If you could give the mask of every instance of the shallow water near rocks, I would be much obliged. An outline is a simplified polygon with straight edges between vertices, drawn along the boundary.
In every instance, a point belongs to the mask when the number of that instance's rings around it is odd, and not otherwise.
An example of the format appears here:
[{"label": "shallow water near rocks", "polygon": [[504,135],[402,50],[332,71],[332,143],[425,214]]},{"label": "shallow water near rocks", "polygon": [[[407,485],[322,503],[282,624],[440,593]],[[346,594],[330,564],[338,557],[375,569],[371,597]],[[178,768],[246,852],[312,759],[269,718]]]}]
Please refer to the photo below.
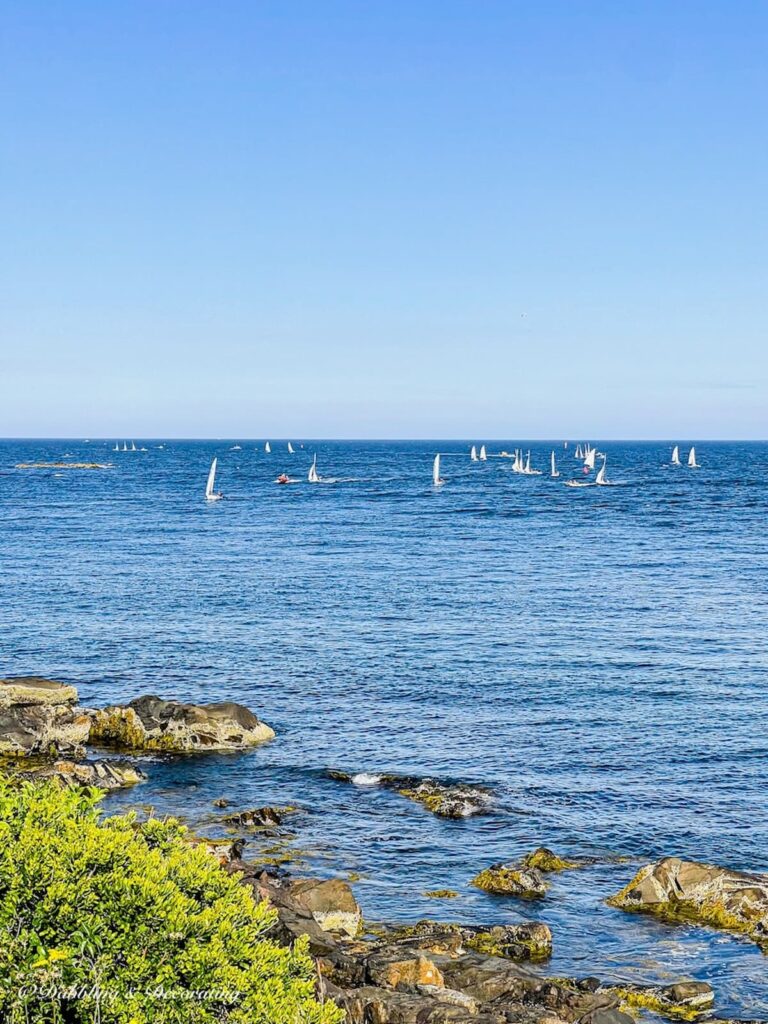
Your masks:
[{"label": "shallow water near rocks", "polygon": [[[126,701],[145,692],[200,702],[230,699],[247,704],[277,730],[277,740],[246,755],[147,760],[148,783],[107,799],[107,808],[149,804],[215,834],[226,834],[212,800],[227,796],[236,810],[267,803],[299,805],[277,839],[252,839],[249,850],[294,851],[297,872],[361,876],[353,885],[368,919],[412,920],[425,916],[474,923],[542,919],[554,929],[555,954],[546,971],[648,982],[694,976],[715,986],[718,1015],[768,1018],[768,962],[750,942],[705,929],[669,925],[609,908],[602,903],[649,860],[669,853],[747,870],[768,871],[766,636],[768,444],[697,443],[700,470],[666,467],[672,444],[600,442],[614,487],[563,487],[581,466],[561,444],[530,443],[533,465],[544,470],[555,446],[562,478],[516,476],[505,458],[472,464],[465,442],[308,442],[292,456],[275,440],[269,456],[257,442],[183,442],[141,441],[147,452],[113,453],[113,441],[0,442],[1,675],[36,673],[77,684],[83,704]],[[336,782],[324,773],[329,766],[355,773],[398,772],[488,784],[498,792],[491,814],[461,821],[442,820],[390,790]],[[629,856],[634,862],[605,863],[555,876],[547,899],[530,904],[486,895],[467,885],[476,872],[496,861],[513,859],[542,843],[567,856]],[[71,461],[114,463],[108,470],[20,470],[16,463],[60,460],[67,451]],[[216,454],[224,500],[208,505],[202,498],[208,467]],[[320,474],[339,482],[312,486],[303,482],[315,450]],[[440,450],[445,487],[431,487],[432,457]],[[433,900],[423,893],[455,888],[457,899]],[[281,488],[272,483],[281,471],[303,480]],[[492,452],[520,442],[489,443]]]}]

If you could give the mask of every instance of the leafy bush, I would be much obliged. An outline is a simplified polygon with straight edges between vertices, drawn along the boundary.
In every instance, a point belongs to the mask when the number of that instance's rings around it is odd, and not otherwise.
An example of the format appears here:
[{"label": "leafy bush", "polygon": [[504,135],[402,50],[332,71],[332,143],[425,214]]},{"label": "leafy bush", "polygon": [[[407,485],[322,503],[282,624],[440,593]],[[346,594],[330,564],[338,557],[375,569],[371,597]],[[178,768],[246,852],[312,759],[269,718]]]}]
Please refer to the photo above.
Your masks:
[{"label": "leafy bush", "polygon": [[220,868],[210,855],[184,841],[185,828],[175,821],[150,820],[140,824],[132,814],[101,819],[97,808],[100,793],[65,790],[54,783],[14,785],[0,782],[0,1019],[16,1024],[236,1024],[337,1024],[344,1016],[332,1002],[321,1006],[313,997],[313,963],[301,941],[291,950],[264,938],[275,912],[264,903],[256,903],[250,890]]}]

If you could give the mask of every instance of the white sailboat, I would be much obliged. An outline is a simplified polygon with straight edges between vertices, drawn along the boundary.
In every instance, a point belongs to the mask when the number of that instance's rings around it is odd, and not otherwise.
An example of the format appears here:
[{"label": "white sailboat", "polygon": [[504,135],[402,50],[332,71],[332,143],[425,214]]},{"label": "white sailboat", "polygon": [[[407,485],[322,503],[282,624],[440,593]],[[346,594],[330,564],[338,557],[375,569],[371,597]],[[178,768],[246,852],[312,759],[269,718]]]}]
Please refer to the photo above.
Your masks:
[{"label": "white sailboat", "polygon": [[470,457],[471,461],[478,461],[477,450],[475,445],[472,445],[470,453]]},{"label": "white sailboat", "polygon": [[240,445],[239,444],[235,444],[237,445],[232,446],[231,450],[236,451],[242,450]]},{"label": "white sailboat", "polygon": [[699,468],[699,465],[696,461],[695,447],[691,447],[688,458],[687,464],[689,468]]},{"label": "white sailboat", "polygon": [[132,441],[131,451],[136,451],[137,449],[135,444],[136,443]]},{"label": "white sailboat", "polygon": [[480,461],[486,461],[487,459],[486,446],[483,444],[480,449],[479,456]]},{"label": "white sailboat", "polygon": [[671,460],[671,464],[677,466],[681,465],[679,454],[679,446],[675,445],[672,452]]},{"label": "white sailboat", "polygon": [[129,450],[126,442],[124,442],[122,450],[123,452],[127,452]]},{"label": "white sailboat", "polygon": [[433,486],[441,486],[445,481],[440,476],[440,454],[438,453],[435,457],[433,463]]},{"label": "white sailboat", "polygon": [[294,449],[290,441],[287,444],[287,448],[288,452],[292,454],[294,453]]},{"label": "white sailboat", "polygon": [[113,451],[117,451],[116,452],[120,450],[119,447],[119,445],[120,444],[116,443],[113,449]]},{"label": "white sailboat", "polygon": [[595,464],[596,448],[588,448],[586,455],[584,459],[584,464],[588,469],[592,470],[595,468]]},{"label": "white sailboat", "polygon": [[267,441],[264,446],[264,450],[267,454],[271,452],[271,447],[269,442]]},{"label": "white sailboat", "polygon": [[316,466],[317,462],[317,457],[315,453],[311,466],[308,473],[308,482],[313,483],[319,483],[320,481],[319,476],[317,472]]},{"label": "white sailboat", "polygon": [[208,476],[205,494],[206,500],[211,501],[219,500],[223,495],[214,491],[217,462],[217,458],[214,458],[211,465]]},{"label": "white sailboat", "polygon": [[595,481],[596,485],[606,485],[608,482],[605,477],[606,471],[606,459],[604,456],[603,462],[596,476]]},{"label": "white sailboat", "polygon": [[554,449],[551,454],[551,477],[556,478],[560,476],[560,474],[556,467],[556,462]]}]

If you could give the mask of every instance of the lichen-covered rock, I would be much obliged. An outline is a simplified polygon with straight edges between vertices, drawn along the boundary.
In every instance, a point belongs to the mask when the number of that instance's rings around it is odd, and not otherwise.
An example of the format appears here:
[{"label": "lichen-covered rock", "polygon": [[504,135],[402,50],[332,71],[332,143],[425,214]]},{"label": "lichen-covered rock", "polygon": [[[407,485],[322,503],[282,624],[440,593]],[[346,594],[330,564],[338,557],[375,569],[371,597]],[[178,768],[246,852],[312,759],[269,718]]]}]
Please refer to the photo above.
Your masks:
[{"label": "lichen-covered rock", "polygon": [[211,856],[217,860],[220,865],[224,867],[240,860],[245,846],[245,841],[241,839],[216,839],[189,834],[186,838],[190,845],[202,847]]},{"label": "lichen-covered rock", "polygon": [[72,704],[76,703],[78,695],[76,687],[40,677],[27,676],[5,679],[0,679],[0,708],[6,708],[12,705],[30,706]]},{"label": "lichen-covered rock", "polygon": [[319,880],[315,879],[306,879],[293,882],[287,887],[291,898],[297,906],[309,912],[320,927],[325,931],[342,933],[352,936],[357,935],[362,923],[362,913],[349,885],[340,879]]},{"label": "lichen-covered rock", "polygon": [[537,868],[528,868],[518,865],[496,864],[481,872],[473,878],[471,884],[488,893],[499,895],[509,895],[526,899],[542,898],[546,893],[549,886]]},{"label": "lichen-covered rock", "polygon": [[128,787],[146,780],[147,775],[130,762],[114,760],[101,760],[78,762],[66,760],[58,760],[54,762],[43,762],[17,774],[19,777],[38,780],[43,779],[53,779],[70,788],[81,787],[94,787],[107,791]]},{"label": "lichen-covered rock", "polygon": [[38,703],[27,705],[11,705],[0,708],[0,755],[19,757],[34,755],[66,755],[81,757],[84,753],[84,745],[88,738],[90,729],[90,718],[69,704],[48,704]]},{"label": "lichen-covered rock", "polygon": [[650,986],[628,985],[613,987],[609,990],[615,993],[628,1008],[640,1009],[678,1020],[692,1021],[712,1008],[714,1001],[714,993],[710,985],[704,982],[685,981],[666,986]]},{"label": "lichen-covered rock", "polygon": [[114,706],[91,712],[92,719],[90,739],[92,743],[132,750],[159,750],[171,752],[188,752],[240,750],[262,743],[274,737],[274,731],[247,708],[231,702],[197,705],[165,700],[154,696],[145,696],[132,701],[126,706]]},{"label": "lichen-covered rock", "polygon": [[546,847],[540,847],[521,858],[520,865],[529,869],[533,868],[543,873],[555,873],[579,867],[579,862],[563,859]]},{"label": "lichen-covered rock", "polygon": [[739,872],[697,862],[687,862],[677,858],[666,858],[642,868],[625,888],[607,901],[611,906],[626,910],[651,913],[671,921],[688,921],[745,934],[759,944],[764,951],[768,951],[768,876]]},{"label": "lichen-covered rock", "polygon": [[330,769],[327,774],[338,781],[348,782],[363,787],[379,787],[396,791],[401,795],[418,803],[437,816],[454,819],[460,819],[484,813],[491,809],[493,791],[485,786],[460,782],[448,782],[414,776],[392,774],[360,773],[354,774]]},{"label": "lichen-covered rock", "polygon": [[280,825],[284,815],[292,812],[295,808],[289,807],[281,808],[267,806],[244,811],[237,814],[227,816],[222,819],[225,824],[240,826],[263,828],[275,827]]}]

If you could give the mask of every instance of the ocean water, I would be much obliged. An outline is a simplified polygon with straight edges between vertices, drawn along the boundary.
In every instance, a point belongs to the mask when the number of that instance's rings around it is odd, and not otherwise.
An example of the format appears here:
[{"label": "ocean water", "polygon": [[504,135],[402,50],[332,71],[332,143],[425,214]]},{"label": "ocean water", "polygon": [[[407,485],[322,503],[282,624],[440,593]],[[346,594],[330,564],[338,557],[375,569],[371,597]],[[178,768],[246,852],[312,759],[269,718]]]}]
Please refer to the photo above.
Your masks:
[{"label": "ocean water", "polygon": [[[742,869],[768,871],[766,591],[768,587],[768,444],[698,443],[699,470],[666,467],[672,444],[599,442],[613,487],[566,488],[581,466],[561,443],[524,443],[542,471],[554,446],[563,477],[514,475],[506,458],[471,464],[467,442],[306,442],[292,455],[276,440],[269,456],[256,441],[159,441],[136,442],[147,451],[113,453],[113,441],[0,441],[0,675],[38,673],[78,684],[83,704],[122,702],[147,692],[199,702],[229,699],[247,704],[277,730],[277,740],[246,755],[147,760],[148,783],[107,800],[107,809],[140,804],[179,814],[208,834],[224,834],[211,801],[225,795],[240,809],[267,803],[298,805],[271,852],[294,851],[296,873],[354,875],[356,893],[369,920],[446,919],[479,923],[541,918],[553,928],[555,951],[547,971],[647,982],[695,977],[716,987],[718,1014],[768,1019],[768,962],[751,943],[706,929],[668,925],[608,908],[603,902],[651,858],[674,854]],[[394,771],[485,783],[497,792],[491,815],[457,822],[441,820],[392,792],[338,783],[325,776],[329,766],[356,772]],[[557,876],[547,898],[534,904],[487,896],[467,884],[482,867],[518,856],[542,843],[565,855],[606,857],[593,867]],[[64,459],[113,462],[103,472],[15,469],[17,462]],[[203,501],[206,475],[215,454],[225,501]],[[336,481],[312,486],[304,481],[314,451],[321,476]],[[434,452],[443,452],[443,488],[430,486]],[[456,889],[460,897],[438,902],[422,894],[438,887]],[[281,470],[302,480],[293,486],[273,485]],[[254,837],[245,853],[262,855],[265,842]],[[512,439],[487,445],[492,453],[521,443]]]}]

